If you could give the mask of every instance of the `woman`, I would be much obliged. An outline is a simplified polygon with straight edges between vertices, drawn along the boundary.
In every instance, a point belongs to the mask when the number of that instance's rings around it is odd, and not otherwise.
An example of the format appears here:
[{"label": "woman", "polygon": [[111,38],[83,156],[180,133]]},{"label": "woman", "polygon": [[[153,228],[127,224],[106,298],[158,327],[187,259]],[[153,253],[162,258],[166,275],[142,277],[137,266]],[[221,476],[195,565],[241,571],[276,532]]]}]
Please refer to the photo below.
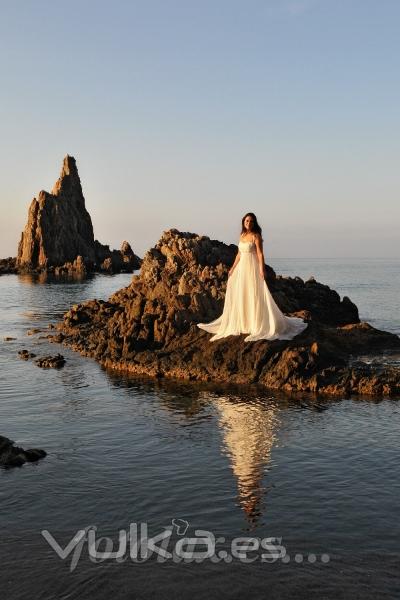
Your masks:
[{"label": "woman", "polygon": [[222,315],[208,324],[202,323],[196,324],[200,328],[215,335],[209,339],[213,341],[231,335],[248,334],[244,341],[269,340],[279,339],[290,340],[303,331],[309,325],[300,318],[287,316],[283,314],[275,302],[267,286],[264,276],[264,261],[262,231],[254,214],[249,212],[242,219],[242,231],[235,260],[229,272],[224,306]]}]

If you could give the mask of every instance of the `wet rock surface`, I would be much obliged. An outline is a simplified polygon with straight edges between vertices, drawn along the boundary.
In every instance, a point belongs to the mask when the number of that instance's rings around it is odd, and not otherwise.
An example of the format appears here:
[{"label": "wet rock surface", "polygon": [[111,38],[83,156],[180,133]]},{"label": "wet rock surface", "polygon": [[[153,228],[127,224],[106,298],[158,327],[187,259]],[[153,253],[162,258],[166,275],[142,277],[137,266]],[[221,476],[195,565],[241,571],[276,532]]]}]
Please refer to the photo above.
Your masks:
[{"label": "wet rock surface", "polygon": [[353,359],[367,352],[379,357],[400,354],[400,340],[397,335],[376,329],[359,319],[357,306],[347,297],[341,298],[337,292],[311,278],[307,281],[277,275],[271,267],[266,266],[266,282],[280,309],[290,316],[300,316],[309,322],[307,329],[292,340],[244,342],[245,334],[210,342],[211,335],[198,329],[196,323],[213,321],[222,311],[228,273],[238,248],[204,236],[172,229],[164,232],[157,244],[146,253],[139,275],[134,275],[129,286],[118,291],[106,301],[94,299],[71,307],[57,327],[59,333],[51,339],[65,344],[84,355],[92,357],[108,368],[157,377],[167,377],[206,381],[220,381],[236,383],[258,383],[275,390],[316,392],[337,395],[350,394],[387,395],[400,393],[400,372],[398,367],[387,364],[369,364]]},{"label": "wet rock surface", "polygon": [[44,450],[35,448],[25,450],[21,447],[15,446],[13,441],[0,435],[0,467],[4,467],[6,468],[20,466],[27,462],[35,462],[45,457],[47,454]]}]

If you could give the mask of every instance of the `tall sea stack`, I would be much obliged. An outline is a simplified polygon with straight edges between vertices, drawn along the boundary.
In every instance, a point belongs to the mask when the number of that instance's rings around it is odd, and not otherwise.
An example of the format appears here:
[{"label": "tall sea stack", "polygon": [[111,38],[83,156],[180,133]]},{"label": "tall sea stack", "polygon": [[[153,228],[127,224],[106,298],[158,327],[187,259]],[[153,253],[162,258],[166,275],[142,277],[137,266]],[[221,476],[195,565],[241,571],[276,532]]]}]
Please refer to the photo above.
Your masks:
[{"label": "tall sea stack", "polygon": [[33,198],[28,213],[28,220],[18,247],[17,270],[53,270],[60,272],[75,270],[104,270],[114,272],[123,270],[131,271],[140,267],[141,260],[133,252],[128,242],[123,242],[121,251],[113,250],[95,240],[91,218],[86,208],[75,158],[67,154],[64,158],[60,176],[50,192],[41,189],[37,198]]},{"label": "tall sea stack", "polygon": [[59,266],[75,260],[80,255],[86,261],[95,263],[94,236],[91,218],[85,206],[85,201],[77,168],[75,158],[67,154],[64,159],[60,175],[50,194],[44,190],[39,191],[38,198],[33,199],[29,208],[27,224],[22,234],[18,249],[17,263],[18,267],[23,267],[45,269],[51,266]]}]

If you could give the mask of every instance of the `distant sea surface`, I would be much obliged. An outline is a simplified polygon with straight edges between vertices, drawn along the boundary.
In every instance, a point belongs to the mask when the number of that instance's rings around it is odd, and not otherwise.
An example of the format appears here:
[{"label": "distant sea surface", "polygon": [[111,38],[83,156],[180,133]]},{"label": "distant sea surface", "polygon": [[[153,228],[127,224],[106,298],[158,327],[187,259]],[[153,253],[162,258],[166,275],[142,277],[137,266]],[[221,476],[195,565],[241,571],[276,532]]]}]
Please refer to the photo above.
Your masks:
[{"label": "distant sea surface", "polygon": [[[400,398],[293,398],[258,387],[192,383],[129,377],[105,371],[97,363],[41,338],[71,305],[93,297],[107,299],[114,291],[129,284],[132,275],[97,275],[83,282],[42,282],[30,276],[0,276],[0,433],[25,448],[42,447],[49,453],[42,461],[11,470],[0,470],[0,588],[6,600],[103,599],[315,598],[398,598],[400,553],[399,495],[400,491],[399,428]],[[400,259],[296,259],[269,260],[277,274],[315,278],[356,302],[362,319],[380,328],[400,335]],[[213,540],[218,557],[206,557],[207,545],[198,541],[199,562],[188,562],[174,554],[162,562],[155,552],[139,562],[129,555],[131,545],[122,559],[90,557],[86,540],[63,560],[48,541],[52,538],[64,549],[78,531],[91,528],[97,538],[108,536],[117,550],[120,533],[136,527],[152,537],[165,533],[168,553],[191,542],[183,538]],[[32,361],[22,362],[16,353],[23,347],[39,355],[61,352],[66,358],[64,369],[39,369]],[[240,558],[237,549],[245,536],[258,539],[246,542],[250,549]],[[279,558],[266,551],[269,543],[278,548]],[[106,538],[98,545],[98,552],[108,549]],[[34,327],[43,333],[26,335]],[[16,337],[15,341],[3,342],[5,336]]]}]

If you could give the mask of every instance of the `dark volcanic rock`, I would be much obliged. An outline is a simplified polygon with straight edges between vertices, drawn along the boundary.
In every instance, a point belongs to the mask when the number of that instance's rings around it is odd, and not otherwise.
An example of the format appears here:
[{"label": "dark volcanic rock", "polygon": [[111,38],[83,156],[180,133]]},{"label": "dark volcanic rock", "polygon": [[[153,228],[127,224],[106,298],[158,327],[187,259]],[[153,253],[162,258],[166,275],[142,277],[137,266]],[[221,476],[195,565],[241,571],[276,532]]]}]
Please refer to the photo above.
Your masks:
[{"label": "dark volcanic rock", "polygon": [[400,393],[400,374],[397,368],[367,369],[365,363],[351,365],[352,358],[370,351],[377,354],[400,351],[400,338],[393,334],[377,330],[366,323],[360,323],[356,306],[346,297],[341,300],[336,291],[311,279],[305,282],[300,277],[290,278],[277,276],[271,267],[266,268],[268,286],[280,308],[291,316],[300,316],[310,321],[307,329],[292,340],[244,342],[245,335],[228,337],[214,342],[209,342],[210,334],[199,330],[195,324],[210,321],[222,312],[228,271],[237,252],[237,247],[191,233],[183,233],[171,228],[163,234],[156,246],[150,249],[144,257],[140,275],[134,275],[130,285],[113,294],[108,301],[92,300],[71,307],[58,327],[62,335],[53,341],[61,341],[84,355],[94,357],[106,367],[159,377],[163,376],[196,380],[241,383],[260,383],[273,389],[310,391],[333,394],[355,393],[378,394]]},{"label": "dark volcanic rock", "polygon": [[29,208],[28,221],[19,244],[15,268],[18,272],[31,271],[49,271],[57,275],[72,274],[80,274],[84,276],[88,272],[101,270],[102,263],[107,259],[111,259],[113,272],[130,271],[140,268],[141,259],[134,254],[128,243],[124,242],[121,251],[113,250],[94,239],[93,228],[91,218],[86,208],[79,176],[74,156],[65,155],[60,176],[50,193],[41,190],[37,198],[33,199]]},{"label": "dark volcanic rock", "polygon": [[47,454],[44,450],[38,449],[31,449],[25,450],[21,447],[15,446],[13,441],[0,435],[0,466],[5,467],[21,466],[27,462],[34,462],[44,458]]},{"label": "dark volcanic rock", "polygon": [[17,258],[15,257],[8,257],[10,258],[0,259],[0,275],[5,274],[13,274],[17,273]]}]

